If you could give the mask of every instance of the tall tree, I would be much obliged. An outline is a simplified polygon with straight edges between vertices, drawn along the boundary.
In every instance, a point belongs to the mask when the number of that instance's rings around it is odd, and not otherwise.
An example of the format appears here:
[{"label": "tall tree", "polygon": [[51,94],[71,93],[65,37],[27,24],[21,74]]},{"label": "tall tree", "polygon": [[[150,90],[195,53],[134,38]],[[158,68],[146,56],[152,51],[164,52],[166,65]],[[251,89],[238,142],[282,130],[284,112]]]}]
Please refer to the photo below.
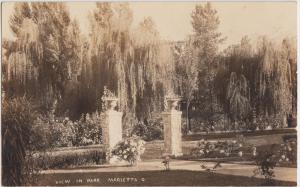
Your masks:
[{"label": "tall tree", "polygon": [[174,50],[175,66],[176,67],[174,72],[175,76],[175,85],[179,86],[178,87],[177,90],[179,90],[179,94],[183,96],[186,100],[186,124],[189,131],[191,130],[190,123],[189,113],[190,105],[193,99],[198,88],[198,72],[199,74],[198,64],[197,51],[194,46],[194,42],[192,38],[191,38],[183,44],[176,45]]},{"label": "tall tree", "polygon": [[[60,100],[64,97],[65,85],[70,78],[70,72],[76,68],[79,61],[77,56],[79,48],[73,45],[75,38],[70,36],[71,22],[69,13],[64,3],[16,3],[13,14],[10,20],[10,26],[16,38],[9,46],[13,49],[9,49],[10,53],[8,59],[8,81],[15,82],[19,85],[10,84],[10,88],[8,88],[8,94],[12,95],[17,94],[21,95],[26,94],[31,96],[40,101],[42,106],[46,109],[50,106],[54,100]],[[17,89],[23,89],[19,92],[16,92]]]},{"label": "tall tree", "polygon": [[213,81],[215,77],[216,73],[217,60],[216,59],[218,50],[218,46],[224,39],[218,31],[218,29],[220,22],[219,18],[215,9],[214,10],[209,2],[204,5],[197,5],[191,15],[192,19],[192,24],[194,31],[194,46],[197,50],[198,63],[197,67],[198,71],[198,90],[197,97],[198,103],[205,103],[203,106],[204,108],[199,109],[203,114],[207,121],[213,116],[216,103],[216,99],[215,95],[213,91]]}]

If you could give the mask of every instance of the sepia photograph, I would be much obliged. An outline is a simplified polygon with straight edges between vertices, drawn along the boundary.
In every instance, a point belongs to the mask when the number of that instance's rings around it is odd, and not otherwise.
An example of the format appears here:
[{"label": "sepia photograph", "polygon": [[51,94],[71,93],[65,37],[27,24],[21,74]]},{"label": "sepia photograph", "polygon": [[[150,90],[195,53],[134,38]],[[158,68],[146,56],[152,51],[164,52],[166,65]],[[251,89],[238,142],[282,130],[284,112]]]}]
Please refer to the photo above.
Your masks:
[{"label": "sepia photograph", "polygon": [[164,1],[148,2],[144,1],[100,2],[83,1],[37,2],[24,1],[1,3],[1,186],[285,186],[297,186],[297,1]]}]

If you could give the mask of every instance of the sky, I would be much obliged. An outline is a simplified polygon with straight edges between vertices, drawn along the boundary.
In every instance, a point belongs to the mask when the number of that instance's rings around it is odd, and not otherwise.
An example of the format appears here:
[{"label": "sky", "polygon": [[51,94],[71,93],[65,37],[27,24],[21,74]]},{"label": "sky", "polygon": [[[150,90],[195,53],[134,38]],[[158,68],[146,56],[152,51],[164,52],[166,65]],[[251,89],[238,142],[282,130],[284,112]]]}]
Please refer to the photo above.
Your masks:
[{"label": "sky", "polygon": [[[212,2],[212,6],[217,10],[220,21],[219,31],[228,39],[221,45],[226,46],[238,43],[243,36],[247,35],[250,39],[255,40],[258,36],[265,35],[272,39],[280,41],[284,37],[295,37],[297,34],[297,27],[296,23],[297,19],[297,6],[296,2]],[[184,40],[188,35],[193,33],[191,22],[191,13],[195,7],[196,3],[194,2],[131,2],[130,5],[133,11],[133,26],[135,26],[146,17],[151,16],[153,19],[160,34],[161,38],[165,40],[176,41]],[[95,2],[66,2],[72,18],[76,18],[79,22],[82,33],[88,36],[89,30],[88,14],[95,8]],[[13,37],[9,27],[9,18],[13,12],[14,2],[6,2],[2,4],[2,37],[12,39]]]}]

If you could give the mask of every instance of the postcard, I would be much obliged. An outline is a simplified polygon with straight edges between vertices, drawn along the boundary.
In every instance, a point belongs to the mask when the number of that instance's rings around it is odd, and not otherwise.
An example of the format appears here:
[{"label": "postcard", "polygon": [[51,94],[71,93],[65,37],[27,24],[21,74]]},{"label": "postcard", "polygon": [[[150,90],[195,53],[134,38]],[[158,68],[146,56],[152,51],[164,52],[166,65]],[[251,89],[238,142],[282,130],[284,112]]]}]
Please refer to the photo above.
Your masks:
[{"label": "postcard", "polygon": [[1,56],[1,98],[2,174],[1,181],[3,186],[297,186],[297,1],[204,1],[194,2],[162,1],[148,2],[144,1],[104,2],[75,1],[43,2],[1,2],[2,51]]}]

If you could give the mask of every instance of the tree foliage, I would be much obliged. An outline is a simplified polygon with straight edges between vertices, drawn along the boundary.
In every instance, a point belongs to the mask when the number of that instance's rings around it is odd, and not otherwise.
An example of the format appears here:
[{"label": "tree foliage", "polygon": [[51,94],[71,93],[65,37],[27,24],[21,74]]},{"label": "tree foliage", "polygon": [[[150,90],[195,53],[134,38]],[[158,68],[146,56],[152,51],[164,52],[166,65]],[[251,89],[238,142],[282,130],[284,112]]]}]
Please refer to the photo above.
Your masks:
[{"label": "tree foliage", "polygon": [[221,53],[218,49],[224,39],[218,29],[220,22],[217,12],[210,3],[196,5],[191,14],[191,22],[194,33],[185,40],[180,42],[168,42],[162,40],[152,18],[148,16],[135,27],[132,25],[133,19],[133,13],[128,3],[112,3],[106,2],[96,3],[96,7],[89,14],[90,32],[87,37],[81,34],[78,22],[70,18],[69,12],[65,3],[25,3],[15,3],[15,8],[10,20],[10,28],[15,37],[13,40],[4,40],[2,46],[4,54],[2,67],[3,75],[3,88],[6,98],[12,98],[25,95],[31,98],[39,107],[40,112],[46,113],[53,110],[57,116],[69,116],[72,120],[79,119],[82,114],[91,113],[102,110],[101,99],[105,86],[120,98],[118,109],[124,113],[123,121],[125,125],[131,124],[135,121],[149,121],[155,114],[163,111],[163,97],[169,91],[173,91],[183,96],[186,102],[182,109],[187,111],[185,114],[188,119],[197,116],[208,122],[213,121],[217,114],[229,116],[232,120],[243,120],[251,117],[251,113],[255,112],[262,116],[282,116],[296,112],[296,45],[292,39],[286,39],[279,45],[262,36],[256,45],[252,45],[249,37],[243,37],[240,43],[229,47]]}]

